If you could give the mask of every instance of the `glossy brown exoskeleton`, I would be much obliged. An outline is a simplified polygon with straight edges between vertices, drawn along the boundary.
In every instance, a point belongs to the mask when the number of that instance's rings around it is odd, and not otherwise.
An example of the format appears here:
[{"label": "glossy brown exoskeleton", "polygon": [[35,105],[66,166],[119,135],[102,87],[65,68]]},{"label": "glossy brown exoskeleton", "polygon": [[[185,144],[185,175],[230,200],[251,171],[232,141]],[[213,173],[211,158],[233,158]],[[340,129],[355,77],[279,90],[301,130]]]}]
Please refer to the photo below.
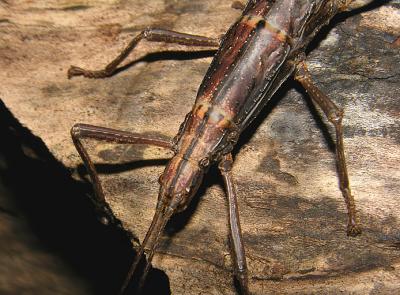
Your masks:
[{"label": "glossy brown exoskeleton", "polygon": [[219,48],[199,89],[193,108],[187,115],[176,137],[170,142],[148,136],[82,124],[75,125],[71,131],[74,143],[90,174],[99,204],[107,208],[100,182],[93,164],[81,142],[81,138],[87,137],[105,141],[136,144],[148,144],[172,149],[175,154],[169,162],[159,180],[160,186],[158,201],[154,218],[123,285],[121,293],[126,289],[144,251],[148,249],[148,260],[142,279],[144,280],[160,236],[167,222],[173,214],[184,210],[197,191],[210,165],[217,162],[224,179],[228,199],[231,245],[236,277],[244,294],[248,294],[248,279],[245,252],[241,234],[236,195],[231,174],[232,160],[231,152],[241,134],[286,79],[292,75],[303,85],[312,99],[323,111],[335,128],[336,134],[336,155],[340,187],[348,209],[348,235],[355,236],[361,232],[357,222],[354,200],[350,189],[344,154],[342,124],[342,111],[325,95],[315,86],[305,64],[305,49],[321,27],[327,24],[334,15],[347,9],[352,1],[346,0],[267,0],[259,1],[249,0],[246,5],[242,5],[243,12],[241,16],[230,28],[221,40],[158,29],[148,29],[136,36],[122,53],[104,69],[99,71],[90,71],[75,67],[71,67],[68,73],[69,77],[80,75],[91,78],[102,78],[112,75],[118,65],[142,39],[175,43],[191,46],[210,46]]}]

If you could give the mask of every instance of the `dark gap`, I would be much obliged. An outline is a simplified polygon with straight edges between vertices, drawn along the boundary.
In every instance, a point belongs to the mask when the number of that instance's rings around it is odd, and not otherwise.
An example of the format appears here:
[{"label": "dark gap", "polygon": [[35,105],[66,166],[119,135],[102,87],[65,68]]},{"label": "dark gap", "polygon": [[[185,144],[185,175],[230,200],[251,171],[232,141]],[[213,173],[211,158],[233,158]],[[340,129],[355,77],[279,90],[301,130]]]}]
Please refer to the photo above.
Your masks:
[{"label": "dark gap", "polygon": [[263,108],[256,118],[253,120],[240,136],[237,144],[234,149],[233,153],[235,154],[239,152],[243,145],[247,144],[251,139],[254,134],[261,124],[266,120],[268,116],[271,112],[279,103],[286,95],[290,89],[294,88],[294,80],[291,78],[287,79],[282,85],[275,93]]},{"label": "dark gap", "polygon": [[344,12],[340,13],[333,17],[329,24],[321,28],[319,32],[315,36],[307,47],[306,52],[306,56],[312,51],[318,47],[320,43],[324,40],[332,29],[349,18],[360,14],[364,12],[370,11],[377,8],[382,6],[390,2],[392,0],[375,0],[368,4],[359,8]]},{"label": "dark gap", "polygon": [[[93,194],[91,185],[82,181],[76,181],[71,176],[71,172],[52,155],[41,139],[32,134],[28,129],[21,125],[0,99],[0,155],[4,163],[0,170],[0,178],[4,182],[6,189],[12,193],[13,202],[17,211],[12,214],[24,217],[29,226],[28,230],[39,240],[41,246],[47,253],[61,258],[65,265],[85,281],[94,294],[118,294],[120,288],[134,255],[128,235],[121,227],[118,220],[115,224],[107,226],[100,223],[95,207],[88,197]],[[168,278],[163,271],[152,269],[149,275],[144,288],[144,294],[170,294]],[[45,291],[53,286],[42,286]],[[138,274],[144,269],[138,269]],[[30,150],[28,155],[24,151]]]},{"label": "dark gap", "polygon": [[182,212],[175,214],[168,223],[165,232],[171,237],[178,232],[183,229],[190,220],[197,208],[200,202],[202,197],[211,197],[206,195],[206,189],[216,184],[222,184],[222,179],[220,175],[219,171],[216,165],[212,165],[209,171],[204,177],[204,179],[198,191],[191,201],[186,209]]}]

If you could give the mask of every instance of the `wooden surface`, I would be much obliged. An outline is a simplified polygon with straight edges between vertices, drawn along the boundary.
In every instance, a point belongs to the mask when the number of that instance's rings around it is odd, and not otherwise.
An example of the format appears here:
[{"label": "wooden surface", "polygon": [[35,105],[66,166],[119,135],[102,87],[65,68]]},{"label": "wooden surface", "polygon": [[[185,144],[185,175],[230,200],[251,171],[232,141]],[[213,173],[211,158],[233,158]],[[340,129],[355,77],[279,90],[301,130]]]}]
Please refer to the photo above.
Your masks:
[{"label": "wooden surface", "polygon": [[[332,129],[314,108],[299,86],[292,81],[288,81],[242,138],[238,146],[234,168],[250,275],[250,288],[254,294],[338,294],[393,294],[400,292],[399,225],[400,208],[399,189],[400,140],[399,117],[400,48],[396,39],[400,34],[400,5],[397,0],[384,5],[357,12],[338,19],[319,35],[308,58],[308,66],[318,85],[345,110],[345,145],[350,178],[364,232],[359,238],[348,238],[345,233],[346,223],[345,206],[338,188],[333,151]],[[231,1],[200,0],[196,1],[98,1],[39,1],[1,2],[0,29],[0,96],[16,118],[44,142],[56,158],[73,171],[72,176],[79,179],[77,171],[81,161],[71,142],[69,131],[72,125],[79,122],[161,136],[167,138],[174,136],[184,116],[190,109],[202,78],[211,60],[209,52],[185,53],[184,47],[142,42],[130,59],[138,61],[112,77],[104,80],[92,80],[79,77],[68,80],[65,74],[70,65],[99,69],[114,57],[133,36],[150,26],[209,36],[221,36],[241,12],[230,8]],[[218,171],[212,169],[191,208],[171,222],[152,265],[168,274],[172,294],[236,294],[233,287],[227,233],[226,201]],[[135,247],[142,240],[152,217],[158,190],[157,179],[171,153],[145,146],[124,146],[87,141],[91,154],[98,166],[108,202],[125,229],[132,234]]]}]

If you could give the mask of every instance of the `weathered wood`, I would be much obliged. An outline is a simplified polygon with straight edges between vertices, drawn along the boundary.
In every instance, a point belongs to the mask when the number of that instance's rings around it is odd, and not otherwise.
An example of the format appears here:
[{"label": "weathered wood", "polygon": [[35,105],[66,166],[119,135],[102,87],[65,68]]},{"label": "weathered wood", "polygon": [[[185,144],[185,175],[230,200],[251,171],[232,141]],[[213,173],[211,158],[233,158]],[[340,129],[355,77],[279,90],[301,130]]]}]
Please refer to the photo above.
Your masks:
[{"label": "weathered wood", "polygon": [[[392,42],[400,35],[399,2],[393,1],[369,11],[361,11],[345,19],[340,18],[319,36],[308,58],[308,66],[319,86],[345,110],[345,144],[351,183],[364,229],[362,237],[349,238],[345,235],[346,227],[345,206],[338,188],[332,145],[332,129],[312,106],[298,85],[289,80],[240,142],[234,167],[251,280],[250,289],[256,294],[301,294],[318,293],[387,294],[399,291],[399,177],[399,100],[400,63],[399,46]],[[135,34],[148,26],[157,27],[210,36],[222,35],[240,12],[231,8],[231,1],[200,0],[196,1],[134,1],[126,2],[78,1],[2,4],[5,9],[0,18],[0,61],[1,97],[19,120],[43,140],[58,159],[67,167],[74,168],[80,165],[81,161],[69,137],[70,126],[79,122],[167,137],[175,136],[181,122],[193,103],[198,86],[210,62],[211,58],[193,59],[193,55],[176,53],[184,47],[142,42],[130,60],[140,60],[111,78],[100,80],[77,78],[67,81],[66,72],[70,64],[99,69],[114,57]],[[202,190],[188,211],[172,221],[153,264],[167,273],[173,294],[234,294],[227,240],[227,212],[221,177],[213,169],[206,179]],[[99,167],[107,199],[115,215],[135,238],[142,240],[152,217],[158,190],[157,180],[165,162],[153,159],[166,159],[171,155],[155,148],[123,146],[87,142],[97,164],[114,164]],[[149,52],[164,52],[142,59]]]}]

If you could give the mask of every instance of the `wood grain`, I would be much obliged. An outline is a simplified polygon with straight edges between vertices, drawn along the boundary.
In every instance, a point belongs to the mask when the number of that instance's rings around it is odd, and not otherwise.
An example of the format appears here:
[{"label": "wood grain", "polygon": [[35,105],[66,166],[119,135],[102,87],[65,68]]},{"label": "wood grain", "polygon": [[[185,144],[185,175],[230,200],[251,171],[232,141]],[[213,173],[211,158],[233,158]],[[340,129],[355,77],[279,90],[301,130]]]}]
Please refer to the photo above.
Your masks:
[{"label": "wood grain", "polygon": [[[400,61],[399,48],[394,41],[400,34],[400,3],[394,1],[341,17],[319,35],[308,58],[308,66],[318,85],[344,109],[345,144],[350,178],[364,232],[359,238],[346,237],[345,206],[338,188],[334,159],[332,130],[297,84],[289,80],[239,142],[234,168],[250,275],[250,288],[254,294],[393,294],[400,291],[399,226],[399,174],[400,154],[399,104]],[[215,37],[224,33],[240,12],[231,8],[231,1],[200,0],[196,1],[98,1],[77,1],[3,2],[0,18],[0,96],[16,117],[36,135],[40,137],[57,159],[70,169],[75,169],[82,163],[69,137],[70,126],[79,122],[161,136],[167,138],[175,136],[181,122],[193,103],[198,86],[211,60],[211,55],[206,52],[185,53],[185,47],[142,42],[129,60],[135,62],[114,76],[103,80],[76,78],[68,81],[66,73],[70,65],[99,69],[112,59],[134,35],[150,26]],[[173,219],[152,265],[168,274],[172,294],[236,294],[233,286],[227,234],[227,213],[221,178],[216,169],[210,171],[199,194],[188,211]],[[134,246],[143,238],[153,214],[158,190],[157,180],[166,161],[172,155],[161,150],[144,146],[123,146],[87,141],[87,145],[99,168],[107,199],[115,215],[133,236]]]}]

